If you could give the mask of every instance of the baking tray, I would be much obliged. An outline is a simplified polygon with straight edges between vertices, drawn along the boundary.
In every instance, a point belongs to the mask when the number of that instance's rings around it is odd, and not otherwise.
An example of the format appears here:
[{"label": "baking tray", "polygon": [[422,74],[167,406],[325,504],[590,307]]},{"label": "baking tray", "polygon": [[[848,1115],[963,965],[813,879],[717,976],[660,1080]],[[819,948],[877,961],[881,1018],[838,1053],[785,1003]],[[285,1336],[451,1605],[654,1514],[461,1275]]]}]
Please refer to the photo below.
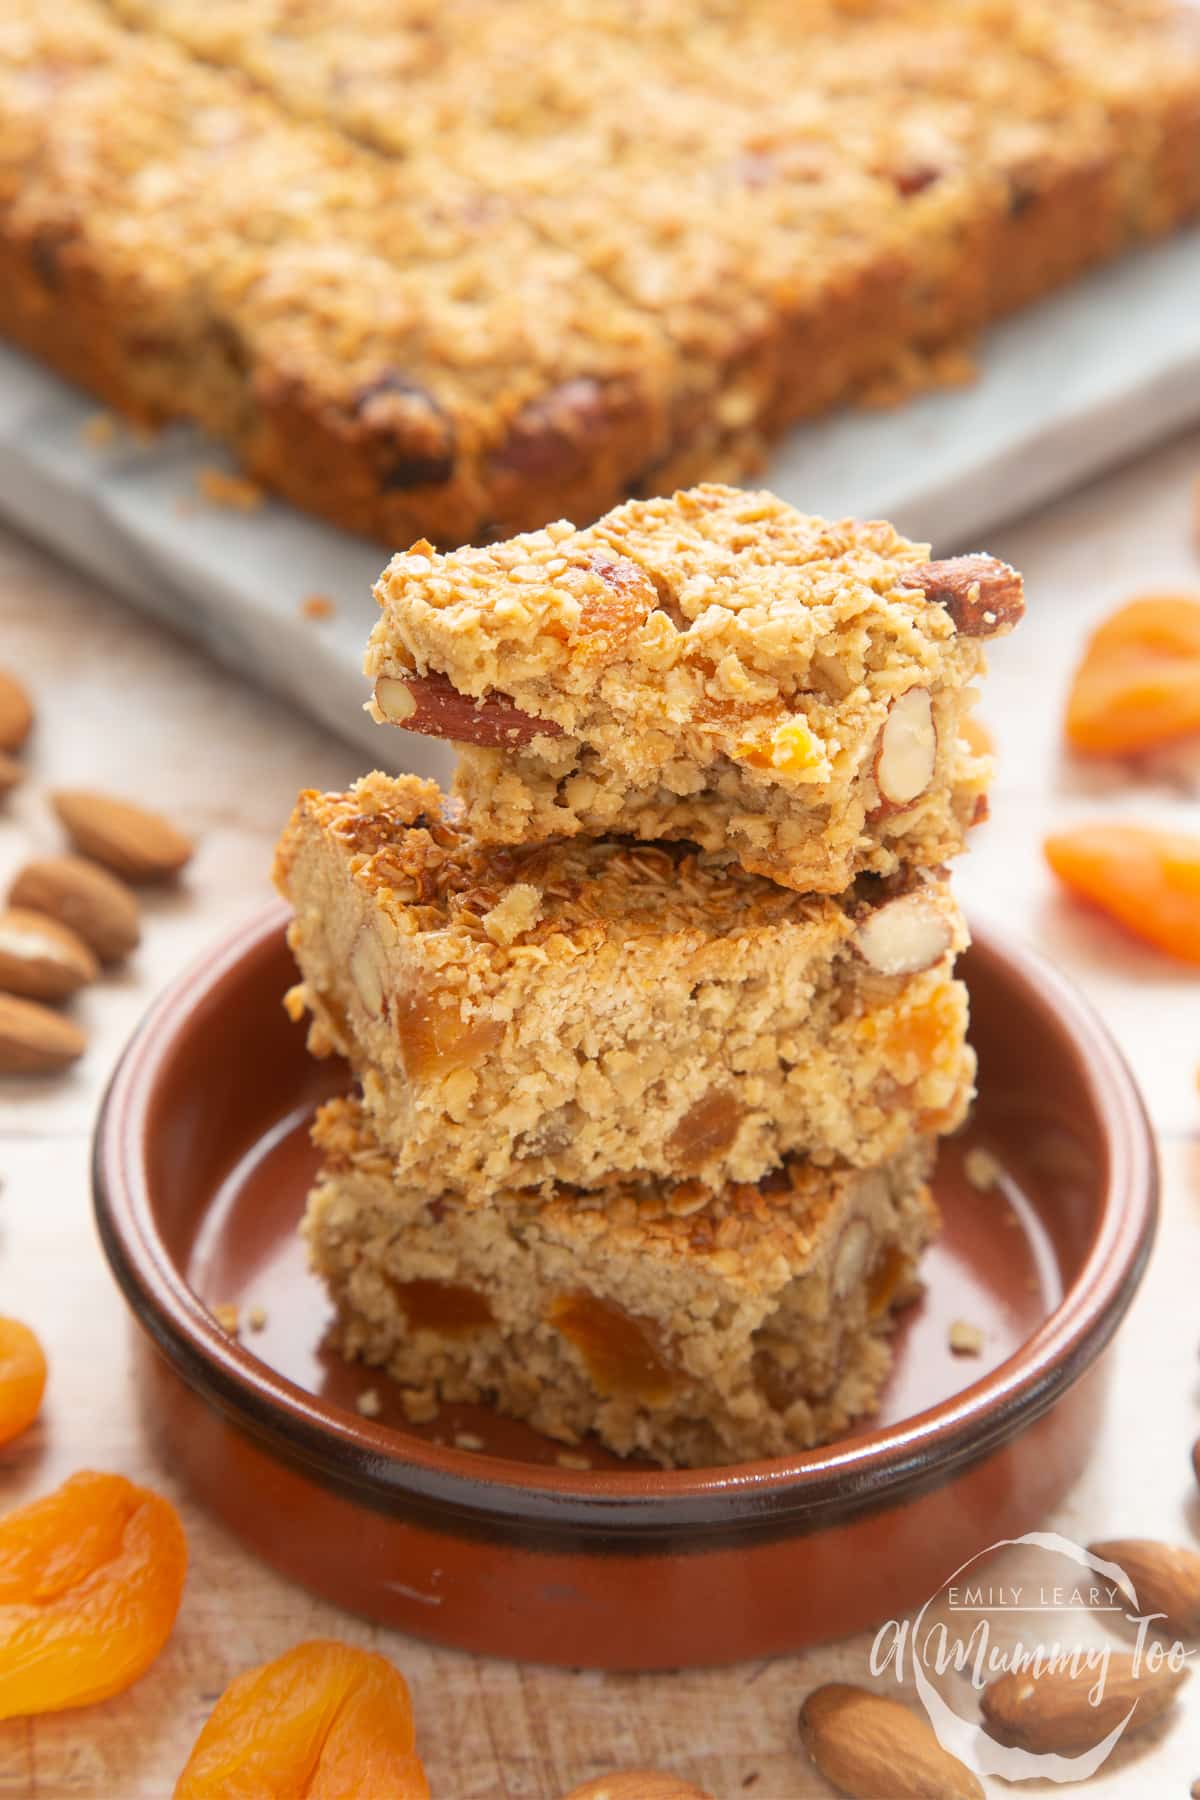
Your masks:
[{"label": "baking tray", "polygon": [[[362,712],[361,648],[376,611],[369,591],[387,552],[375,542],[339,532],[275,500],[245,514],[202,499],[197,479],[205,469],[232,467],[222,449],[190,428],[175,427],[150,442],[122,429],[108,436],[87,430],[98,404],[19,353],[0,345],[0,514],[129,600],[190,635],[237,672],[266,685],[380,759],[380,735]],[[998,525],[1200,417],[1200,230],[1193,230],[1107,268],[990,332],[982,345],[980,379],[969,387],[929,394],[895,411],[844,413],[798,430],[785,440],[762,479],[796,506],[831,516],[883,516],[944,552],[977,544]],[[437,774],[444,766],[443,750],[389,735],[388,753],[421,773]],[[316,593],[335,603],[328,619],[305,617],[302,602]]]}]

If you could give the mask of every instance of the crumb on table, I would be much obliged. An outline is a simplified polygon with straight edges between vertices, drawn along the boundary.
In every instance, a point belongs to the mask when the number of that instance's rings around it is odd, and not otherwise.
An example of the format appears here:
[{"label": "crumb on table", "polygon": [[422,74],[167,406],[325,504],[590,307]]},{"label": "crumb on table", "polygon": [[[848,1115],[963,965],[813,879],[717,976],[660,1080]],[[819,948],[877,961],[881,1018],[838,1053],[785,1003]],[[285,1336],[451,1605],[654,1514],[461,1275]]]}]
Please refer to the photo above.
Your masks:
[{"label": "crumb on table", "polygon": [[304,619],[312,621],[321,621],[333,618],[336,613],[336,603],[330,596],[320,593],[312,593],[301,600],[299,610]]},{"label": "crumb on table", "polygon": [[984,1345],[984,1332],[977,1326],[963,1320],[957,1320],[950,1325],[948,1333],[948,1342],[950,1350],[956,1355],[965,1356],[978,1356],[982,1352]]},{"label": "crumb on table", "polygon": [[401,1405],[407,1419],[414,1424],[423,1424],[431,1422],[437,1417],[440,1409],[436,1395],[431,1388],[403,1388],[400,1395]]},{"label": "crumb on table", "polygon": [[85,443],[91,448],[100,449],[112,443],[117,434],[117,422],[112,414],[102,411],[91,415],[86,419],[80,429],[80,434]]},{"label": "crumb on table", "polygon": [[1002,1166],[991,1152],[980,1146],[974,1146],[966,1152],[963,1165],[966,1178],[972,1187],[981,1192],[985,1192],[999,1185],[1003,1174]]},{"label": "crumb on table", "polygon": [[231,1336],[236,1337],[240,1330],[239,1309],[235,1303],[215,1303],[210,1308],[210,1312],[222,1330]]},{"label": "crumb on table", "polygon": [[263,490],[254,482],[243,476],[234,475],[215,467],[205,467],[197,473],[197,487],[202,497],[210,503],[246,513],[262,508],[265,498]]},{"label": "crumb on table", "polygon": [[248,1323],[251,1330],[257,1332],[264,1330],[268,1322],[268,1315],[266,1310],[262,1305],[256,1304],[249,1309],[248,1316]]}]

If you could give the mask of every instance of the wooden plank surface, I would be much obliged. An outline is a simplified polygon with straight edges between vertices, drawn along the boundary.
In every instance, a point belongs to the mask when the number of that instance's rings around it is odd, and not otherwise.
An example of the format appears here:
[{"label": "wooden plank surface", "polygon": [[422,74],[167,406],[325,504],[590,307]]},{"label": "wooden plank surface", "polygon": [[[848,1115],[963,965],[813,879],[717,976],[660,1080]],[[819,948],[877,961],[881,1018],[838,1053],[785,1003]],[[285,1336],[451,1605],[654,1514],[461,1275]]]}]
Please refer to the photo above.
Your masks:
[{"label": "wooden plank surface", "polygon": [[[0,534],[0,663],[20,673],[37,696],[40,718],[29,785],[0,812],[0,881],[32,851],[58,843],[41,789],[71,781],[142,793],[196,834],[201,848],[184,886],[149,902],[145,944],[127,972],[103,981],[78,1009],[92,1044],[78,1072],[65,1079],[0,1088],[0,1311],[27,1318],[48,1345],[52,1376],[42,1423],[0,1454],[0,1506],[42,1493],[80,1466],[119,1470],[172,1494],[183,1510],[193,1561],[178,1627],[159,1663],[130,1694],[84,1712],[0,1725],[0,1797],[163,1800],[217,1694],[237,1671],[315,1633],[380,1647],[405,1671],[414,1691],[420,1739],[437,1800],[555,1800],[575,1782],[611,1766],[656,1765],[684,1772],[721,1799],[798,1800],[831,1792],[806,1762],[795,1733],[797,1703],[820,1680],[865,1676],[868,1637],[763,1665],[646,1678],[546,1671],[438,1651],[343,1615],[271,1574],[190,1503],[142,1436],[128,1382],[131,1328],[93,1236],[87,1174],[89,1125],[111,1064],[150,997],[191,956],[266,896],[270,845],[300,785],[342,785],[361,769],[361,756],[237,682],[15,537]],[[1200,469],[1200,436],[1190,436],[988,543],[1027,571],[1031,613],[1020,634],[999,648],[983,712],[999,740],[1002,770],[990,823],[959,877],[967,905],[1049,950],[1091,993],[1127,1050],[1160,1133],[1165,1175],[1164,1228],[1147,1281],[1118,1343],[1112,1406],[1087,1471],[1053,1522],[1071,1538],[1152,1534],[1194,1543],[1200,1514],[1188,1453],[1199,1432],[1200,1104],[1198,983],[1060,900],[1039,861],[1038,842],[1050,824],[1102,810],[1200,828],[1197,781],[1187,767],[1139,784],[1064,763],[1058,747],[1064,688],[1088,624],[1136,589],[1200,586],[1190,531],[1190,484]],[[1086,1791],[1105,1796],[1185,1794],[1200,1770],[1200,1691],[1172,1727],[1117,1757]]]}]

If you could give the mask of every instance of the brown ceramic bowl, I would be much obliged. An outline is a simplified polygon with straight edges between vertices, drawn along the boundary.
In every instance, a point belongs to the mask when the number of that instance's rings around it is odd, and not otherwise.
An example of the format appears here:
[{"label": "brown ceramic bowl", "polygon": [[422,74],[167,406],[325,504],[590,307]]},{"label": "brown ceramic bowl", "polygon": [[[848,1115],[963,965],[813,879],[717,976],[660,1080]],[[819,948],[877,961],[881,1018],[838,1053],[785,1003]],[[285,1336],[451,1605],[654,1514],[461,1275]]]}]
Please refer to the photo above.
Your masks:
[{"label": "brown ceramic bowl", "polygon": [[[295,1230],[314,1163],[305,1128],[314,1104],[347,1080],[343,1067],[313,1064],[279,1003],[294,975],[278,906],[238,930],[161,996],[116,1071],[96,1132],[94,1174],[99,1234],[144,1336],[139,1366],[148,1416],[171,1462],[251,1549],[310,1588],[355,1611],[448,1644],[527,1660],[631,1669],[712,1663],[785,1651],[860,1628],[921,1602],[968,1556],[1032,1526],[1056,1502],[1087,1457],[1103,1397],[1106,1346],[1135,1292],[1157,1216],[1153,1139],[1129,1072],[1090,1008],[1030,952],[981,931],[964,962],[980,1059],[980,1097],[970,1130],[944,1147],[936,1183],[946,1230],[927,1260],[928,1292],[902,1325],[894,1376],[870,1428],[806,1455],[691,1472],[622,1464],[596,1447],[588,1471],[559,1465],[560,1446],[481,1408],[448,1408],[423,1430],[406,1425],[389,1382],[322,1349],[328,1305],[305,1264]],[[1002,1191],[979,1192],[963,1176],[964,1151],[983,1144],[1007,1171]],[[984,1355],[956,1360],[946,1342],[955,1318],[984,1327]],[[207,1308],[222,1301],[241,1307],[242,1341],[227,1336]],[[362,1417],[353,1401],[368,1386],[383,1403],[378,1417]]]}]

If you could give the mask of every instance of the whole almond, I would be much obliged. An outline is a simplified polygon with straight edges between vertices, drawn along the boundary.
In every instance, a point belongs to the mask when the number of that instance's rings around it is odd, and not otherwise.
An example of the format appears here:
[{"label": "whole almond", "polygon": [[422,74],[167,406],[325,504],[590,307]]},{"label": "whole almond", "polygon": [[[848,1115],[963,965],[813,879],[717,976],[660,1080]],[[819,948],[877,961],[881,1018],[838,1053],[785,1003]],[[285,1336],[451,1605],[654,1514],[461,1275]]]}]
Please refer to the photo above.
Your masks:
[{"label": "whole almond", "polygon": [[18,759],[0,749],[0,795],[7,793],[25,779],[25,768]]},{"label": "whole almond", "polygon": [[193,855],[193,843],[161,815],[128,801],[93,790],[59,790],[51,796],[53,806],[77,849],[134,883],[161,880],[178,872]]},{"label": "whole almond", "polygon": [[713,1800],[706,1792],[677,1776],[651,1771],[626,1770],[598,1777],[572,1789],[562,1800]]},{"label": "whole almond", "polygon": [[123,882],[95,863],[81,857],[63,856],[33,860],[21,869],[12,884],[8,897],[11,904],[49,915],[78,934],[104,964],[118,962],[135,949],[140,941],[139,909],[135,895]]},{"label": "whole almond", "polygon": [[0,750],[10,752],[20,748],[29,735],[34,719],[33,707],[26,690],[16,677],[0,669]]},{"label": "whole almond", "polygon": [[43,913],[12,906],[0,912],[0,990],[32,999],[52,1002],[63,1000],[98,976],[99,965],[91,949],[73,930]]},{"label": "whole almond", "polygon": [[1187,1548],[1175,1547],[1152,1540],[1121,1539],[1100,1541],[1089,1546],[1090,1553],[1120,1566],[1132,1581],[1139,1611],[1143,1614],[1162,1614],[1170,1630],[1185,1638],[1200,1635],[1200,1553]]},{"label": "whole almond", "polygon": [[931,1800],[984,1800],[984,1790],[972,1772],[942,1748],[929,1725],[899,1702],[847,1684],[832,1683],[812,1691],[802,1705],[799,1719],[802,1740],[818,1770],[841,1792],[858,1800]]},{"label": "whole almond", "polygon": [[1112,1731],[1137,1703],[1125,1732],[1126,1737],[1144,1729],[1167,1712],[1188,1671],[1161,1666],[1152,1672],[1143,1660],[1135,1676],[1132,1655],[1111,1653],[1100,1699],[1093,1705],[1088,1697],[1099,1682],[1102,1671],[1096,1668],[1065,1669],[1051,1668],[1039,1674],[1011,1672],[986,1687],[981,1704],[985,1731],[998,1741],[1040,1754],[1077,1755],[1093,1747]]},{"label": "whole almond", "polygon": [[0,994],[0,1075],[49,1073],[62,1069],[82,1055],[87,1044],[83,1034],[74,1023],[60,1014],[36,1002]]}]

